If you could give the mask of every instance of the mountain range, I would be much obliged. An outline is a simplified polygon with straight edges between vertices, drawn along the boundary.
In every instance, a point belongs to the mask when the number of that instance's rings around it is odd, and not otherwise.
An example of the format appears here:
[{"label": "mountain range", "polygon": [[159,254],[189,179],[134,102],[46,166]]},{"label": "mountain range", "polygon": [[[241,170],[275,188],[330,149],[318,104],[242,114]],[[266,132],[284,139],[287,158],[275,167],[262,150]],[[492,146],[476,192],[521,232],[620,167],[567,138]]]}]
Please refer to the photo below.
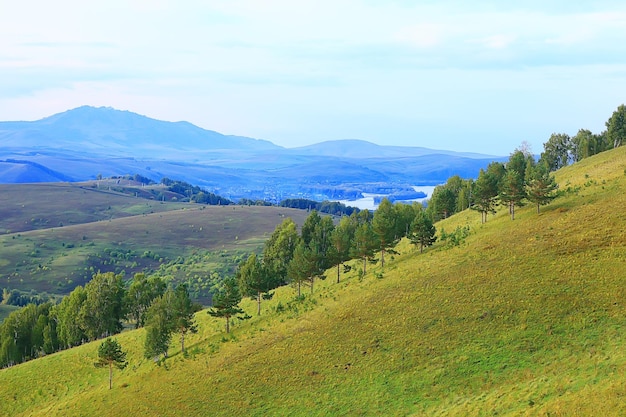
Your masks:
[{"label": "mountain range", "polygon": [[275,201],[285,198],[302,197],[316,199],[355,199],[366,193],[406,194],[415,185],[435,185],[445,182],[452,174],[473,179],[490,161],[506,159],[487,155],[436,150],[419,147],[383,146],[360,140],[334,140],[298,148],[284,148],[269,141],[223,134],[204,129],[187,122],[169,122],[154,119],[131,112],[105,107],[84,106],[35,121],[14,121],[0,122],[0,183],[69,182],[89,180],[101,175],[106,177],[139,174],[158,182],[165,176],[204,187],[209,191],[234,199],[245,198]]}]

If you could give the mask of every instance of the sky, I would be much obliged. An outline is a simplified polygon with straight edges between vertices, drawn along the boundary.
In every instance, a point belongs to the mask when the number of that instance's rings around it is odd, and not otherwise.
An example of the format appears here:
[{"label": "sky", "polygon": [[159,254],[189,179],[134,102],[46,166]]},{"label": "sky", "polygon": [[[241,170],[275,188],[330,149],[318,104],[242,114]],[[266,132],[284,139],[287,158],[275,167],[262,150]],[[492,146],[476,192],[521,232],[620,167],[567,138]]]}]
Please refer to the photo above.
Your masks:
[{"label": "sky", "polygon": [[432,1],[384,0],[80,0],[0,0],[0,120],[35,120],[83,105],[108,106],[168,121],[184,120],[221,133],[266,139],[284,147],[297,147],[328,140],[360,139],[384,145],[415,146],[507,156],[525,142],[538,154],[552,132],[574,135],[581,127],[600,134],[616,106],[626,102],[626,1],[547,1],[446,0]]}]

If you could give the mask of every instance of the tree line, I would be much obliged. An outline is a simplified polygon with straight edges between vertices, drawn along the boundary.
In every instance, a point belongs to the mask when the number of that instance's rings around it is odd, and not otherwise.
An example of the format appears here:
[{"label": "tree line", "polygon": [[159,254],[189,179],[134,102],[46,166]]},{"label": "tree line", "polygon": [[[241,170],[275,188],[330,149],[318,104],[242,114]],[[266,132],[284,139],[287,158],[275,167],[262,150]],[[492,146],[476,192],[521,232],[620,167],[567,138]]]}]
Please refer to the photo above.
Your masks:
[{"label": "tree line", "polygon": [[180,333],[184,344],[184,336],[193,329],[184,327],[184,320],[200,309],[199,305],[192,303],[185,283],[169,289],[165,282],[157,276],[147,277],[141,273],[124,283],[123,274],[109,272],[96,274],[85,286],[78,286],[58,303],[47,302],[40,304],[30,304],[11,313],[0,325],[0,367],[6,367],[118,333],[124,328],[124,324],[138,329],[156,319],[158,306],[168,308],[167,316],[172,325],[167,328],[167,337],[176,332]]}]

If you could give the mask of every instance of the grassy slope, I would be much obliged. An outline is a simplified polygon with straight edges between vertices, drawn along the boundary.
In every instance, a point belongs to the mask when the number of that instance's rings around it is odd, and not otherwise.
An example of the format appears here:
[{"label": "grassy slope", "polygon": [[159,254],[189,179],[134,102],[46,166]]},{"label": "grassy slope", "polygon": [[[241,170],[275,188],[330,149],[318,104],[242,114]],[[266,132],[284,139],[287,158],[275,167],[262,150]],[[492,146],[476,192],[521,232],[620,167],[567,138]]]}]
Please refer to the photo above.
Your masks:
[{"label": "grassy slope", "polygon": [[[0,414],[23,415],[424,415],[623,415],[626,411],[626,355],[623,350],[626,321],[626,237],[623,231],[626,223],[626,147],[591,158],[557,173],[562,188],[572,190],[536,215],[534,206],[519,210],[515,222],[503,211],[481,226],[478,213],[462,213],[439,225],[451,230],[457,225],[470,225],[472,233],[461,247],[446,250],[440,245],[423,254],[402,243],[399,256],[389,262],[382,279],[376,278],[377,266],[360,282],[354,273],[337,285],[330,279],[317,286],[315,296],[300,304],[290,302],[294,290],[283,287],[272,301],[265,304],[263,317],[236,324],[233,337],[223,340],[222,323],[199,312],[200,333],[192,338],[189,358],[183,358],[174,344],[166,367],[141,359],[142,330],[117,336],[130,353],[130,367],[115,374],[113,391],[108,391],[106,371],[93,368],[98,343],[91,344],[0,371]],[[284,306],[282,313],[275,312],[278,302]],[[254,304],[246,303],[247,310],[253,312]]]}]

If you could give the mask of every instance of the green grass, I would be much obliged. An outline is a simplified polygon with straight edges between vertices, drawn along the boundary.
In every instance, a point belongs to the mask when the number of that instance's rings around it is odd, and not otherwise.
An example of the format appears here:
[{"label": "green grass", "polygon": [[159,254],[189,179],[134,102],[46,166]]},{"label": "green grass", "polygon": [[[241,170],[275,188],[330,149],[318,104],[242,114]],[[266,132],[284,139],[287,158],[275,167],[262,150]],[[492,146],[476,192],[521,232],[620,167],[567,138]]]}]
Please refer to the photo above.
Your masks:
[{"label": "green grass", "polygon": [[[400,253],[388,261],[384,270],[375,265],[362,280],[352,271],[337,285],[331,277],[316,286],[316,294],[295,302],[293,288],[280,288],[273,300],[263,304],[263,316],[235,323],[231,337],[223,334],[223,322],[209,317],[204,311],[197,314],[200,332],[191,338],[186,358],[173,343],[170,357],[161,367],[141,357],[144,330],[125,332],[117,338],[129,352],[129,368],[114,374],[114,388],[109,392],[106,372],[93,367],[98,343],[93,343],[0,371],[0,414],[17,416],[96,415],[106,416],[181,415],[320,415],[411,415],[444,416],[537,415],[545,416],[622,415],[626,414],[626,355],[624,351],[626,323],[626,213],[626,147],[590,158],[557,174],[562,189],[571,189],[537,215],[532,205],[519,210],[513,222],[504,209],[482,225],[477,212],[464,212],[436,225],[452,232],[456,226],[470,226],[470,234],[460,246],[448,248],[440,242],[423,254],[404,241],[397,247]],[[252,315],[255,305],[247,299],[243,306]]]}]

